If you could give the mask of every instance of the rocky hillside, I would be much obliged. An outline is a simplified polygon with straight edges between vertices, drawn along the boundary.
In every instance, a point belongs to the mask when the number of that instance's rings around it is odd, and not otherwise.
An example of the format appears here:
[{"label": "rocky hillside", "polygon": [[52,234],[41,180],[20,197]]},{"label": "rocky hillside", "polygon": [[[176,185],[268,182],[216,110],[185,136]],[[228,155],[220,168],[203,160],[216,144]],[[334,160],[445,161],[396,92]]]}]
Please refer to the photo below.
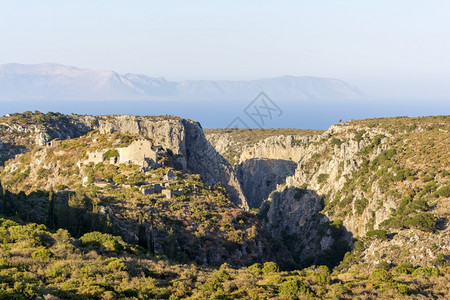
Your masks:
[{"label": "rocky hillside", "polygon": [[[332,126],[326,131],[270,130],[218,130],[207,130],[208,141],[199,123],[172,117],[92,116],[29,113],[0,117],[0,214],[0,298],[47,297],[95,299],[172,297],[197,299],[214,298],[267,298],[294,299],[311,298],[378,299],[398,297],[425,298],[448,298],[450,242],[449,237],[450,175],[450,120],[448,116],[413,118],[405,117],[354,121]],[[77,272],[67,271],[68,264]]]},{"label": "rocky hillside", "polygon": [[[51,229],[66,228],[75,238],[94,231],[118,235],[127,243],[141,246],[152,254],[165,255],[168,259],[181,263],[195,263],[202,266],[217,266],[227,262],[234,266],[243,266],[262,261],[272,260],[287,268],[293,263],[287,250],[264,230],[259,219],[253,214],[248,213],[230,200],[229,194],[221,182],[209,186],[201,175],[193,173],[188,157],[185,164],[180,155],[183,151],[190,157],[208,159],[205,155],[212,155],[200,147],[198,131],[188,127],[190,134],[178,152],[161,146],[165,139],[157,135],[130,133],[134,128],[116,124],[104,126],[100,123],[99,128],[79,137],[52,141],[42,146],[30,145],[28,151],[6,161],[0,175],[1,214],[29,222],[34,222],[47,225]],[[111,132],[111,128],[120,128],[122,132],[106,133]],[[188,153],[189,149],[194,149],[200,153]],[[30,133],[28,139],[35,140]],[[90,121],[92,117],[83,117]],[[206,174],[215,174],[213,170]],[[23,141],[19,135],[18,141]]]},{"label": "rocky hillside", "polygon": [[[242,152],[240,162],[235,168],[248,202],[253,207],[259,207],[262,195],[266,195],[260,210],[267,229],[289,243],[292,252],[298,254],[299,260],[308,262],[318,252],[332,250],[343,255],[354,242],[354,238],[362,239],[375,233],[393,237],[381,243],[382,247],[401,243],[397,239],[423,231],[422,236],[427,236],[427,242],[421,246],[410,246],[411,261],[420,256],[423,261],[429,263],[439,255],[449,251],[448,228],[449,210],[444,208],[449,204],[450,170],[448,150],[450,143],[450,119],[446,116],[438,117],[375,119],[350,122],[333,126],[322,134],[309,137],[281,136],[268,138],[245,148]],[[365,252],[366,259],[374,264],[383,257],[393,261],[400,257],[394,252],[385,251],[378,256]],[[430,245],[426,251],[421,247],[426,244]],[[315,258],[316,263],[327,257]],[[425,232],[435,232],[431,236]]]},{"label": "rocky hillside", "polygon": [[172,117],[138,117],[125,115],[109,116],[93,116],[65,115],[49,113],[48,114],[25,112],[27,113],[8,115],[0,118],[0,149],[2,161],[6,160],[31,149],[35,146],[45,145],[55,138],[61,140],[79,137],[93,130],[97,130],[101,133],[112,133],[116,132],[137,134],[158,141],[158,145],[162,147],[175,156],[178,162],[177,167],[184,170],[200,174],[207,185],[212,185],[220,182],[224,185],[234,202],[244,208],[248,207],[239,184],[229,163],[220,155],[214,149],[207,141],[199,124],[193,121]]}]

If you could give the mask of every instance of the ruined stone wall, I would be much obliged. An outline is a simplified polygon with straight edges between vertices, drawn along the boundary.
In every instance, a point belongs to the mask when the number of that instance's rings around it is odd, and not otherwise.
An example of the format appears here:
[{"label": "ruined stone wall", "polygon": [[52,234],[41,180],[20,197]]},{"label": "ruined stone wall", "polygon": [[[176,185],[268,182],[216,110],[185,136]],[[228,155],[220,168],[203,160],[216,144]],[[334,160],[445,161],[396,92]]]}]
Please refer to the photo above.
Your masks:
[{"label": "ruined stone wall", "polygon": [[130,163],[142,166],[145,166],[149,161],[157,162],[157,151],[152,149],[152,142],[148,140],[138,140],[131,143],[128,147],[124,148],[117,148],[119,155],[119,163],[123,163],[126,164]]},{"label": "ruined stone wall", "polygon": [[84,162],[88,164],[91,162],[95,163],[94,164],[94,165],[100,163],[104,161],[105,159],[104,151],[97,151],[93,152],[89,152],[88,155],[88,159]]}]

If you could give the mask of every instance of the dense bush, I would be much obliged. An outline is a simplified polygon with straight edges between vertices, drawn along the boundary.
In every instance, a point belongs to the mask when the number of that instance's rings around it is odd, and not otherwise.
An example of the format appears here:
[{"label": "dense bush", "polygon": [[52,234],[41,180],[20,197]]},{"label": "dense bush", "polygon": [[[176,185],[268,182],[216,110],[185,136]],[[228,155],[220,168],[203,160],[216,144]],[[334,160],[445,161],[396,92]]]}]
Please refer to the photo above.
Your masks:
[{"label": "dense bush", "polygon": [[390,272],[390,271],[383,269],[376,269],[372,272],[371,277],[372,279],[383,282],[392,280],[392,275]]},{"label": "dense bush", "polygon": [[438,276],[440,275],[440,270],[434,267],[418,267],[413,273],[414,276],[419,276],[419,275],[427,277]]},{"label": "dense bush", "polygon": [[316,276],[316,280],[319,285],[327,285],[330,283],[331,277],[330,271],[328,267],[326,266],[319,266],[317,269],[315,276]]},{"label": "dense bush", "polygon": [[436,191],[435,195],[442,197],[450,197],[450,184],[448,184],[440,188]]},{"label": "dense bush", "polygon": [[80,237],[80,242],[81,246],[93,249],[101,250],[105,250],[115,252],[120,252],[124,250],[124,243],[120,237],[114,236],[110,234],[98,232],[91,232],[87,233]]},{"label": "dense bush", "polygon": [[290,279],[280,285],[279,290],[279,294],[283,296],[287,297],[287,299],[300,299],[302,296],[307,295],[313,295],[313,291],[307,286],[304,283],[297,279]]},{"label": "dense bush", "polygon": [[105,159],[108,160],[115,157],[119,157],[119,152],[115,149],[113,150],[108,150],[105,154]]},{"label": "dense bush", "polygon": [[32,258],[39,258],[45,260],[47,260],[53,257],[54,255],[50,250],[43,246],[39,246],[32,254]]},{"label": "dense bush", "polygon": [[393,270],[395,273],[400,274],[411,274],[414,272],[414,268],[412,264],[410,263],[404,263],[394,267]]},{"label": "dense bush", "polygon": [[420,213],[418,214],[413,216],[405,221],[405,225],[408,226],[414,227],[421,230],[429,232],[434,231],[436,226],[435,216],[431,213]]},{"label": "dense bush", "polygon": [[370,238],[375,237],[379,238],[383,240],[386,240],[387,238],[387,232],[384,230],[380,230],[380,229],[378,230],[370,230],[366,232],[366,236]]},{"label": "dense bush", "polygon": [[272,262],[265,262],[262,269],[263,274],[267,274],[279,272],[279,267],[276,263]]}]

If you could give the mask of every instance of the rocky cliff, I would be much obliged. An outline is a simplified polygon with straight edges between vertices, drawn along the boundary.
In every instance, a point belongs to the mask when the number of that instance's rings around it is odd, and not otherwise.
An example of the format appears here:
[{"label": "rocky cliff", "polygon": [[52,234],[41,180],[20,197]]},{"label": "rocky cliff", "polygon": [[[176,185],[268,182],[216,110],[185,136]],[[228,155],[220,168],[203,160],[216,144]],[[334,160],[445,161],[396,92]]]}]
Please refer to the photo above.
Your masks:
[{"label": "rocky cliff", "polygon": [[172,117],[142,117],[126,115],[102,116],[89,116],[50,114],[45,115],[38,112],[34,114],[29,113],[4,116],[0,120],[2,132],[1,136],[3,161],[29,149],[34,145],[43,145],[56,138],[61,140],[78,137],[92,130],[97,130],[101,133],[125,132],[148,137],[176,156],[181,168],[201,175],[206,184],[211,185],[221,182],[227,190],[233,202],[248,210],[248,206],[238,181],[230,165],[207,141],[199,124],[193,121]]},{"label": "rocky cliff", "polygon": [[287,177],[291,176],[294,174],[297,164],[291,160],[277,159],[253,158],[244,161],[241,163],[236,165],[235,169],[236,175],[239,181],[250,208],[259,208],[263,202],[263,201],[267,199],[270,193],[276,189],[277,185],[285,183]]},{"label": "rocky cliff", "polygon": [[[399,230],[435,224],[431,228],[438,228],[440,220],[448,219],[448,213],[432,209],[434,204],[442,203],[448,196],[432,196],[433,191],[446,190],[448,182],[449,158],[442,153],[447,153],[449,124],[448,117],[402,118],[356,121],[332,126],[323,134],[309,137],[299,136],[276,136],[267,138],[243,149],[235,169],[250,206],[255,207],[262,203],[260,210],[266,226],[274,235],[291,243],[291,250],[304,260],[313,253],[342,250],[345,242],[351,246],[353,238],[364,238],[366,233],[375,230]],[[436,232],[439,237],[445,234],[445,230]],[[276,162],[284,162],[276,167]]]}]

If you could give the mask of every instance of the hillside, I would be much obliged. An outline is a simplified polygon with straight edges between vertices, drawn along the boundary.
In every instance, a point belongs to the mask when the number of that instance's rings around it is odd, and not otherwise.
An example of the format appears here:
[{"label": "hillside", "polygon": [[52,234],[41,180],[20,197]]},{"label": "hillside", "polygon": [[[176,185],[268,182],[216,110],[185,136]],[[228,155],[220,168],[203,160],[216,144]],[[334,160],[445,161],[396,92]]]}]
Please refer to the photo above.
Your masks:
[{"label": "hillside", "polygon": [[54,100],[60,101],[81,100],[87,101],[98,100],[115,100],[119,101],[130,100],[165,100],[169,99],[184,100],[235,100],[252,99],[262,91],[269,93],[274,99],[287,100],[353,100],[367,98],[364,94],[355,87],[337,79],[324,78],[303,76],[303,77],[288,76],[248,81],[218,81],[194,80],[179,82],[168,81],[161,77],[155,78],[139,74],[119,74],[113,71],[82,69],[49,63],[31,65],[17,64],[8,64],[0,65],[0,100],[16,101],[21,100],[39,100],[43,101]]},{"label": "hillside", "polygon": [[286,299],[321,298],[331,299],[448,298],[450,241],[448,228],[450,197],[449,117],[393,118],[353,121],[331,126],[328,131],[288,130],[204,130],[195,122],[174,117],[92,116],[27,113],[0,117],[1,192],[0,259],[0,297],[28,298],[39,294],[47,297],[113,299],[123,297],[142,299],[155,298],[204,298]]}]

